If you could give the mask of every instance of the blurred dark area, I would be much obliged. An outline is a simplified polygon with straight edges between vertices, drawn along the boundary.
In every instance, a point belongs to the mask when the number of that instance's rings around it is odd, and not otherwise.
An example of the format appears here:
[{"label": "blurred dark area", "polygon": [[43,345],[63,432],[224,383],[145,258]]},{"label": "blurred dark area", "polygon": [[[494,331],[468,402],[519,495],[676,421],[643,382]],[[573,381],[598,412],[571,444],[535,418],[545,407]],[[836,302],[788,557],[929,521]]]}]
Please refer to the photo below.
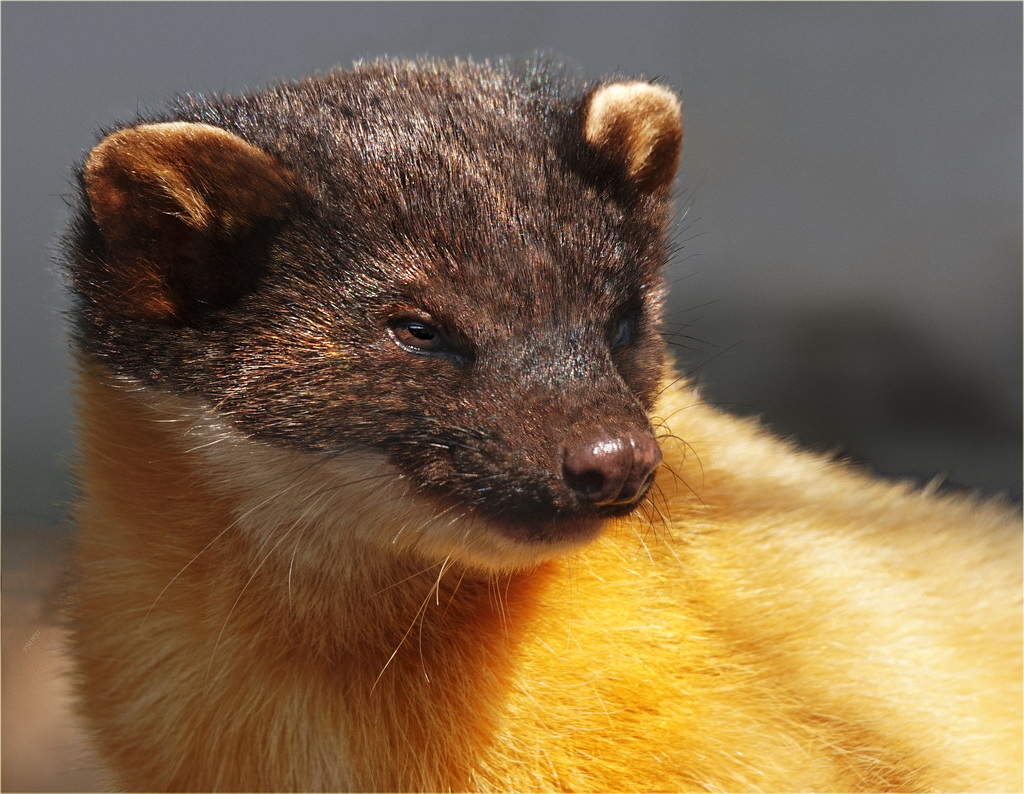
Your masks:
[{"label": "blurred dark area", "polygon": [[[876,305],[844,305],[825,309],[784,312],[753,309],[707,325],[722,331],[723,345],[707,342],[701,321],[677,333],[676,356],[684,370],[691,373],[707,400],[734,413],[758,417],[775,432],[817,451],[829,453],[894,479],[908,479],[923,485],[937,481],[942,489],[978,491],[1001,495],[1019,503],[1022,497],[1022,433],[1020,392],[1000,401],[995,391],[974,381],[965,369],[952,366],[933,341],[908,322]],[[1021,369],[1018,359],[1015,376],[1020,383]]]}]

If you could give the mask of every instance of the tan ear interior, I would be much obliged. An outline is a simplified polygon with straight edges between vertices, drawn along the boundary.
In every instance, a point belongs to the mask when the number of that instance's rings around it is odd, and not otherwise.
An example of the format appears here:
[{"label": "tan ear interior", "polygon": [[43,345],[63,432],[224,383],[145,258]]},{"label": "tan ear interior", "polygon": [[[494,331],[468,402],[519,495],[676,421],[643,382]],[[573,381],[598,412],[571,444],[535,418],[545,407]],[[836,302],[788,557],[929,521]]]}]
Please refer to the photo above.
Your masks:
[{"label": "tan ear interior", "polygon": [[683,130],[680,100],[670,91],[660,86],[639,82],[622,82],[604,86],[595,91],[588,105],[585,124],[585,136],[588,143],[611,159],[624,165],[629,178],[642,190],[653,191],[670,185],[676,172],[682,142]]},{"label": "tan ear interior", "polygon": [[203,283],[228,283],[245,267],[245,262],[234,263],[235,271],[224,271],[223,262],[215,263],[207,253],[217,241],[236,240],[260,221],[283,219],[300,192],[294,175],[272,156],[227,131],[206,124],[173,122],[142,125],[112,133],[91,151],[84,168],[85,188],[93,215],[106,242],[103,288],[109,309],[145,319],[170,320],[181,314],[183,279],[201,291]]},{"label": "tan ear interior", "polygon": [[252,220],[281,217],[295,194],[294,177],[271,156],[228,131],[200,123],[173,122],[143,125],[113,133],[92,150],[85,164],[86,188],[96,221],[107,234],[157,211],[172,214],[189,226],[200,231],[230,234],[248,225]]}]

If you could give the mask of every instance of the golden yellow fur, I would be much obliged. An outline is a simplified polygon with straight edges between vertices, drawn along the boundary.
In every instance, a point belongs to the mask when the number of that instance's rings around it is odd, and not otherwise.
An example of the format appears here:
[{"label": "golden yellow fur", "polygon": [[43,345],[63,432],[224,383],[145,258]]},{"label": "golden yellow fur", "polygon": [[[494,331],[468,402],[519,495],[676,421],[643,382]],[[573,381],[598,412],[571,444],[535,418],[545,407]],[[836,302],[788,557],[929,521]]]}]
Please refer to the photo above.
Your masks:
[{"label": "golden yellow fur", "polygon": [[[666,461],[639,515],[613,523],[598,541],[549,560],[504,559],[501,549],[466,545],[483,525],[435,520],[384,460],[364,457],[327,463],[245,440],[183,400],[155,395],[85,363],[80,382],[82,506],[74,616],[85,719],[125,789],[318,790],[897,790],[1021,790],[1021,540],[1019,512],[1006,506],[890,485],[791,447],[705,404],[685,381],[671,381],[653,414]],[[437,528],[450,544],[423,542]]]}]

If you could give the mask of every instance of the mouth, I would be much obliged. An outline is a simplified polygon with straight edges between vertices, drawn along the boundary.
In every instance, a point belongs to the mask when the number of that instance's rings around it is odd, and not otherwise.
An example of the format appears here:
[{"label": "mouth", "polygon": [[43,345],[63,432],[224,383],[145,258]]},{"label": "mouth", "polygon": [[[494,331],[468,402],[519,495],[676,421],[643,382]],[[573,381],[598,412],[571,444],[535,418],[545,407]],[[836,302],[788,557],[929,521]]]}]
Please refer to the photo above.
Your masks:
[{"label": "mouth", "polygon": [[492,521],[498,531],[507,539],[526,546],[582,545],[595,539],[599,536],[607,522],[607,518],[589,517],[587,518],[569,518],[531,522],[515,521]]},{"label": "mouth", "polygon": [[[420,491],[420,497],[427,497],[424,506],[433,517],[425,523],[426,530],[415,537],[419,553],[445,561],[456,560],[472,568],[494,572],[530,569],[541,563],[574,553],[596,541],[615,518],[632,514],[643,497],[630,504],[556,507],[548,503],[535,502],[525,505],[521,502],[497,506],[491,503],[471,505],[449,493],[444,495]],[[444,516],[453,516],[449,521],[436,520]]]},{"label": "mouth", "polygon": [[583,545],[597,538],[611,519],[631,514],[639,504],[639,500],[628,504],[610,505],[580,513],[563,512],[554,515],[541,513],[491,516],[488,520],[504,537],[516,543],[534,547],[567,545],[576,546]]},{"label": "mouth", "polygon": [[597,539],[612,520],[632,514],[645,499],[654,473],[631,499],[613,502],[598,502],[583,498],[568,489],[513,487],[488,492],[467,494],[438,487],[433,483],[419,488],[419,496],[428,498],[438,516],[450,515],[473,520],[472,535],[462,535],[469,547],[487,547],[487,535],[508,551],[534,556],[547,557],[580,548]]}]

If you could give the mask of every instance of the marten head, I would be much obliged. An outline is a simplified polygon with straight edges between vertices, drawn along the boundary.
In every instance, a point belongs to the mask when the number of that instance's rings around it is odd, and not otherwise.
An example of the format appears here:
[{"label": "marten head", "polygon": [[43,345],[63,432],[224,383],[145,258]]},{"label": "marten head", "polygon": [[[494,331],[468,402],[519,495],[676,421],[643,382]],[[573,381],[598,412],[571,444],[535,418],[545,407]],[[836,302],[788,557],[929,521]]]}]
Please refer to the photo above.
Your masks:
[{"label": "marten head", "polygon": [[682,137],[680,104],[671,91],[642,81],[579,85],[545,64],[520,67],[382,62],[237,98],[183,99],[168,113],[113,130],[91,151],[81,172],[81,212],[69,239],[71,281],[79,299],[76,335],[83,352],[122,379],[151,390],[192,399],[244,439],[318,458],[366,452],[384,459],[427,505],[477,519],[474,532],[493,533],[502,548],[561,549],[592,537],[605,518],[631,512],[645,496],[661,457],[648,416],[662,375],[663,354],[659,334],[669,197]]}]

